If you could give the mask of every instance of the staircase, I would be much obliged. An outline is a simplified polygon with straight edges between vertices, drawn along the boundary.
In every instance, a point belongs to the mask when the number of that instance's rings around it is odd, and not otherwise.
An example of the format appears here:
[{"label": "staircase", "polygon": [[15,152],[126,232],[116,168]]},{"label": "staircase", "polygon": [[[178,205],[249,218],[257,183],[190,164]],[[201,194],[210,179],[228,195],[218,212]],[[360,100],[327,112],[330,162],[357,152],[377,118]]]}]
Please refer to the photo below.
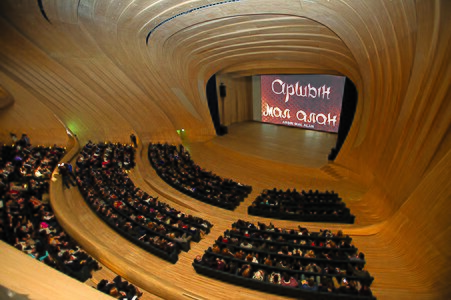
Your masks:
[{"label": "staircase", "polygon": [[[332,164],[328,164],[320,168],[321,172],[322,171],[334,179],[334,180],[339,181],[346,179],[347,177],[342,174],[341,175],[340,169],[340,168]],[[341,170],[341,171],[345,171],[343,170]]]}]

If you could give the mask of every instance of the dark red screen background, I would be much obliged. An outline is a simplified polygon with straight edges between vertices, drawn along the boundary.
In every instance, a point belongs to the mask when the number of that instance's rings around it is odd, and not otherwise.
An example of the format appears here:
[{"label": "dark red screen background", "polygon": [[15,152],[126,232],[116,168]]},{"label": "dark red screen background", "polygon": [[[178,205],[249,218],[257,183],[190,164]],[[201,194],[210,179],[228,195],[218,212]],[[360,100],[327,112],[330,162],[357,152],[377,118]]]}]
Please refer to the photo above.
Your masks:
[{"label": "dark red screen background", "polygon": [[[344,76],[322,75],[261,75],[261,82],[262,112],[262,121],[265,122],[322,131],[333,132],[338,132],[345,80]],[[286,103],[286,93],[282,95],[281,91],[286,91],[288,86],[292,86],[291,93],[295,88],[297,82],[298,84],[298,93],[303,95],[290,95]],[[324,97],[314,97],[319,88],[325,92],[329,87],[328,99],[326,94],[321,93]],[[317,91],[312,90],[309,97],[308,88],[308,84]],[[274,93],[273,90],[273,81],[278,80],[274,84]],[[284,89],[282,84],[286,84]],[[333,119],[336,120],[334,125]]]}]

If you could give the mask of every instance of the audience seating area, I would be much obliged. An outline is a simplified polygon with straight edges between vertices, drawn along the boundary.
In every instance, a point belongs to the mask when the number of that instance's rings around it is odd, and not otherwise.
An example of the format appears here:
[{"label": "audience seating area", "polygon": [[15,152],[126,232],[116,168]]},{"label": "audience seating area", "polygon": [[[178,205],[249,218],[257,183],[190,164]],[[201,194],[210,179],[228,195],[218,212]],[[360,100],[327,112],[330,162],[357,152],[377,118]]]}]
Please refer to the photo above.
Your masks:
[{"label": "audience seating area", "polygon": [[198,255],[192,264],[197,273],[213,278],[265,292],[300,298],[323,299],[337,298],[344,299],[374,299],[370,287],[373,279],[368,272],[364,270],[365,261],[363,253],[359,253],[357,248],[351,244],[352,239],[340,231],[335,234],[328,230],[313,232],[301,227],[297,230],[291,230],[278,228],[271,224],[267,225],[260,223],[256,225],[240,220],[233,224],[231,230],[225,231],[223,236],[218,237],[214,245],[207,250],[202,257]]},{"label": "audience seating area", "polygon": [[12,146],[1,146],[0,175],[0,238],[4,241],[33,258],[50,266],[80,281],[85,281],[91,277],[92,271],[99,269],[99,264],[76,244],[63,230],[58,223],[49,204],[49,183],[54,169],[66,150],[56,146],[48,148],[31,146],[27,137],[18,141]]},{"label": "audience seating area", "polygon": [[321,192],[312,190],[299,192],[295,189],[286,191],[274,189],[270,190],[264,190],[254,201],[248,208],[248,213],[251,215],[287,220],[291,220],[309,222],[329,222],[354,224],[355,216],[351,214],[349,209],[338,195],[332,191]]},{"label": "audience seating area", "polygon": [[89,206],[96,212],[98,216],[119,233],[129,240],[157,256],[174,263],[178,260],[180,250],[186,251],[190,250],[190,241],[199,242],[203,235],[208,234],[212,226],[208,221],[181,212],[151,196],[134,185],[127,173],[134,165],[134,147],[126,145],[106,143],[94,144],[90,142],[84,146],[76,163],[77,182],[81,192]]},{"label": "audience seating area", "polygon": [[167,183],[184,194],[209,204],[233,211],[251,192],[253,188],[241,184],[230,179],[225,179],[221,177],[203,169],[194,163],[190,156],[189,152],[181,145],[178,146],[165,144],[156,144],[150,143],[148,150],[149,161],[160,177]]},{"label": "audience seating area", "polygon": [[[352,239],[340,231],[333,233],[329,230],[310,232],[307,228],[285,229],[260,223],[256,225],[239,219],[202,255],[195,258],[193,265],[197,273],[234,284],[285,296],[318,299],[327,298],[354,299],[375,299],[370,289],[373,279],[365,269],[365,257],[352,243]],[[88,204],[96,214],[121,235],[155,255],[173,263],[177,263],[179,251],[189,251],[191,241],[199,242],[204,235],[209,233],[212,226],[208,221],[182,212],[173,208],[135,186],[127,174],[134,166],[135,149],[129,145],[87,142],[76,161],[76,183]],[[66,150],[59,147],[32,147],[27,140],[20,139],[14,146],[1,146],[0,177],[0,238],[32,257],[80,281],[85,281],[90,278],[93,271],[100,268],[99,264],[78,246],[60,227],[49,205],[49,181],[55,168]],[[150,144],[149,149],[149,159],[160,176],[169,183],[193,197],[224,208],[233,209],[250,193],[251,188],[205,171],[193,163],[187,151],[181,146]],[[273,190],[264,190],[248,209],[249,214],[282,219],[310,221],[353,223],[354,218],[336,193],[327,191],[323,194],[317,191]],[[101,280],[96,288],[118,299],[138,298],[142,293],[133,286],[118,276],[113,281]],[[71,165],[59,165],[64,174],[66,187],[70,188]]]}]

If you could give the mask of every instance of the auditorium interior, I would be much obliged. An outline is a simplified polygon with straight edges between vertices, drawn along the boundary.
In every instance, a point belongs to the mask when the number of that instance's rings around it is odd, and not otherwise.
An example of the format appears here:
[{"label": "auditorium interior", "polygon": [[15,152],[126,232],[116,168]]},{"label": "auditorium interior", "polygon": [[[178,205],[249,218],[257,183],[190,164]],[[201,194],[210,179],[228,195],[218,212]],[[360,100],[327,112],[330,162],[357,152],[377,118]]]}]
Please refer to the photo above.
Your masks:
[{"label": "auditorium interior", "polygon": [[[33,145],[60,146],[67,149],[61,161],[74,163],[87,142],[130,144],[131,132],[137,137],[135,165],[127,174],[136,186],[178,210],[203,218],[213,224],[209,233],[186,252],[181,251],[175,264],[154,255],[120,235],[96,215],[77,188],[64,188],[61,178],[53,175],[49,188],[50,205],[59,224],[85,251],[104,267],[101,271],[119,275],[142,290],[146,299],[286,299],[290,296],[270,294],[198,274],[193,267],[193,260],[214,244],[216,239],[238,219],[296,229],[301,226],[317,232],[321,229],[342,230],[365,255],[365,267],[374,279],[371,285],[373,296],[379,299],[450,299],[451,247],[451,121],[451,1],[443,0],[197,0],[167,1],[147,0],[36,0],[2,0],[0,5],[0,140],[2,145],[11,144],[11,133],[28,135]],[[256,122],[253,101],[256,92],[254,79],[263,74],[323,74],[344,76],[356,87],[357,102],[348,128],[340,140],[337,134]],[[196,164],[221,176],[252,187],[252,192],[233,210],[224,209],[192,198],[167,184],[151,166],[149,148],[152,143],[183,144]],[[3,289],[29,299],[112,299],[106,295],[23,254],[0,240],[0,297]],[[263,189],[284,189],[336,191],[356,218],[354,224],[345,224],[283,220],[248,214],[248,208]],[[206,88],[211,77],[215,79],[218,128],[211,110]],[[227,94],[219,98],[220,82],[227,87]],[[337,151],[331,160],[330,153],[334,147]]]}]

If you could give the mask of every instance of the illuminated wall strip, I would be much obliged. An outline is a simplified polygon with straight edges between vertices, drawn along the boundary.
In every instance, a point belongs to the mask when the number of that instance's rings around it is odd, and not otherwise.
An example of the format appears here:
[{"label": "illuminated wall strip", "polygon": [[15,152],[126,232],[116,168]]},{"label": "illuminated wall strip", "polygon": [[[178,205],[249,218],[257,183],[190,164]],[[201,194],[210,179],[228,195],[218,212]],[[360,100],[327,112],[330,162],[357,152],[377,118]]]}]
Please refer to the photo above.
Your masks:
[{"label": "illuminated wall strip", "polygon": [[198,7],[182,12],[167,19],[166,19],[154,27],[148,34],[146,38],[146,45],[148,45],[148,42],[151,34],[158,28],[168,22],[171,21],[176,18],[193,12],[199,10],[214,7],[220,5],[236,2],[240,2],[242,0],[225,0],[227,1],[223,1],[206,5],[205,5]]}]

